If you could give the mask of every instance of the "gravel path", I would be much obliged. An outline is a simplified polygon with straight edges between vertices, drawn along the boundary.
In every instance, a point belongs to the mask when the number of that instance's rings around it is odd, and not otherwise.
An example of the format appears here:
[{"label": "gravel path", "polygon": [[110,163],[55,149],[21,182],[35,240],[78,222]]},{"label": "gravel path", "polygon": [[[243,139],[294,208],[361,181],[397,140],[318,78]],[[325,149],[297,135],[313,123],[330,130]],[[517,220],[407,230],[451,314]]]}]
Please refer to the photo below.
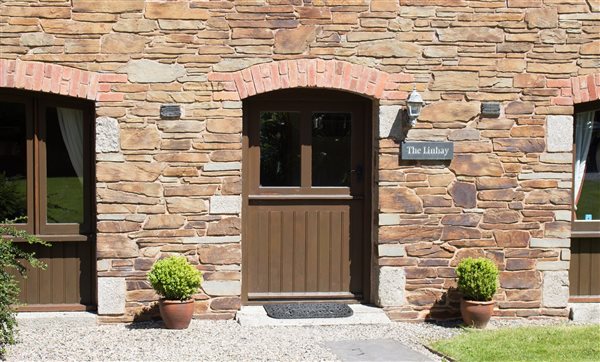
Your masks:
[{"label": "gravel path", "polygon": [[[188,330],[176,331],[163,329],[161,322],[147,322],[130,325],[119,324],[99,325],[91,318],[60,317],[40,319],[20,319],[19,344],[9,347],[8,361],[27,360],[166,360],[172,361],[193,360],[225,361],[268,360],[288,361],[297,360],[337,360],[336,356],[322,344],[327,341],[386,339],[397,340],[435,360],[440,360],[421,345],[431,340],[450,337],[462,331],[455,324],[437,325],[426,323],[394,323],[389,325],[365,326],[259,327],[242,327],[234,321],[213,321],[193,320]],[[554,320],[532,321],[494,321],[491,328],[527,324],[561,323]]]}]

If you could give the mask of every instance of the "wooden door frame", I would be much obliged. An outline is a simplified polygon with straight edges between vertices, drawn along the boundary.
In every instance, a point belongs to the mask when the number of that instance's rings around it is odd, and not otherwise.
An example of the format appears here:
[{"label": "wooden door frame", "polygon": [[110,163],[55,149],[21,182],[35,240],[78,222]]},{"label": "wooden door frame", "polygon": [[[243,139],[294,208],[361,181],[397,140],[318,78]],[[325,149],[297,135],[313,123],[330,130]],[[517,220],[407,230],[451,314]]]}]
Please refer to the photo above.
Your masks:
[{"label": "wooden door frame", "polygon": [[373,137],[375,133],[373,125],[373,100],[368,98],[342,91],[336,90],[297,88],[299,89],[287,89],[260,94],[243,100],[242,163],[242,229],[241,233],[242,261],[242,280],[241,297],[242,305],[270,303],[266,301],[248,303],[248,260],[249,248],[248,243],[244,240],[248,230],[247,219],[249,204],[249,195],[253,187],[250,181],[252,162],[249,147],[249,129],[250,125],[249,110],[253,102],[296,102],[300,101],[305,102],[327,99],[327,97],[335,97],[335,102],[361,103],[365,134],[363,140],[364,173],[363,232],[362,255],[363,253],[362,288],[363,296],[361,302],[371,303],[372,248],[374,231],[372,214],[373,206],[373,176],[374,164]]}]

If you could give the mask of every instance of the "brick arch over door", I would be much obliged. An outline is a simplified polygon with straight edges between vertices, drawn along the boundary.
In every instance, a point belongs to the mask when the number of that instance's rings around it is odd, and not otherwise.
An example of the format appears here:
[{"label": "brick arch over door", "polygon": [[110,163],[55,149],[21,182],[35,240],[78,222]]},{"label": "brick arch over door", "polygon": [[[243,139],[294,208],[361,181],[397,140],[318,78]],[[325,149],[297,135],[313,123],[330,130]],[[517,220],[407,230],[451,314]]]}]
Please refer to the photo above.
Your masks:
[{"label": "brick arch over door", "polygon": [[0,88],[11,88],[57,94],[102,102],[120,101],[124,100],[124,93],[112,92],[112,85],[116,83],[127,83],[127,74],[102,73],[83,70],[66,66],[39,62],[1,59],[0,64]]},{"label": "brick arch over door", "polygon": [[548,80],[547,85],[548,88],[560,88],[560,94],[552,99],[552,105],[570,105],[594,101],[600,99],[600,73],[571,77],[570,79]]},{"label": "brick arch over door", "polygon": [[284,60],[252,65],[248,68],[232,72],[211,72],[208,76],[209,81],[222,84],[222,90],[213,93],[213,100],[217,101],[232,100],[241,100],[254,95],[280,89],[295,88],[325,88],[342,90],[382,100],[405,100],[408,94],[406,90],[411,87],[401,87],[402,83],[411,84],[415,81],[411,74],[401,73],[389,74],[379,70],[365,66],[337,60],[309,59],[300,59],[298,60]]}]

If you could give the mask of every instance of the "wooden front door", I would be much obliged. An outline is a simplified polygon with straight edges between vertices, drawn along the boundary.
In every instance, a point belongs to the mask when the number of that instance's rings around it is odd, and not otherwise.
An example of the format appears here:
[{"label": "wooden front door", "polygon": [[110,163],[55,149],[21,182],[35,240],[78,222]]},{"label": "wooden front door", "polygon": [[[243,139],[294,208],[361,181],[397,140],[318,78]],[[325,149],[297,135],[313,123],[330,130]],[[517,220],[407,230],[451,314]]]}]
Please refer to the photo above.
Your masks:
[{"label": "wooden front door", "polygon": [[30,245],[20,240],[16,241],[23,250],[35,252],[36,257],[47,264],[47,270],[29,268],[27,279],[19,277],[21,305],[17,308],[24,311],[75,310],[93,309],[95,302],[95,280],[94,276],[95,256],[94,190],[93,149],[93,103],[83,100],[51,95],[13,90],[0,90],[0,201],[0,222],[7,220],[17,227],[51,243],[51,246]]},{"label": "wooden front door", "polygon": [[318,299],[363,299],[368,289],[369,234],[370,164],[370,102],[364,98],[335,91],[285,90],[254,97],[244,103],[244,162],[243,292],[245,300]]}]

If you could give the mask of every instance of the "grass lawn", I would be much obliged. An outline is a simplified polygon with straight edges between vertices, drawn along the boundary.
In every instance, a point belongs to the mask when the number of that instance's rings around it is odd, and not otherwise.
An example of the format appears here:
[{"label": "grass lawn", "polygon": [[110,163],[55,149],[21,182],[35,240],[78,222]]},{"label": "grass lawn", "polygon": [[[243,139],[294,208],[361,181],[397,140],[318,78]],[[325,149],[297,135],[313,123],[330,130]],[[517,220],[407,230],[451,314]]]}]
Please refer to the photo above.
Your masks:
[{"label": "grass lawn", "polygon": [[433,342],[431,347],[444,355],[461,362],[466,361],[600,361],[600,325],[592,326],[561,326],[510,328],[495,330],[475,330],[467,329],[466,332],[450,339]]}]

